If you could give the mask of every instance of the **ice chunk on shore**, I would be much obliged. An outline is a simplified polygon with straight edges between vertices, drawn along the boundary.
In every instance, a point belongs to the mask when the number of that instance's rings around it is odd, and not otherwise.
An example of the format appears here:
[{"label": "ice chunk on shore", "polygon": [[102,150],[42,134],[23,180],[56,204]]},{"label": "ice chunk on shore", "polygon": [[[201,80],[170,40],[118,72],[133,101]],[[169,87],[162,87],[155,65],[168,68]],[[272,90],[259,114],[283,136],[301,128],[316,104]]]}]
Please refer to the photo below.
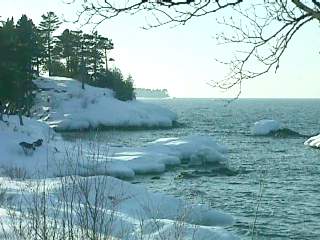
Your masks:
[{"label": "ice chunk on shore", "polygon": [[52,126],[59,130],[77,130],[100,127],[171,127],[177,119],[177,115],[169,110],[157,105],[142,102],[134,100],[130,101],[121,101],[113,97],[113,92],[109,89],[96,87],[85,85],[85,89],[81,89],[81,83],[73,79],[61,77],[54,77],[44,78],[44,77],[33,81],[42,91],[36,95],[36,106],[34,107],[39,117],[45,119]]},{"label": "ice chunk on shore", "polygon": [[254,123],[253,132],[254,135],[266,135],[272,132],[272,131],[276,131],[280,129],[280,124],[278,121],[274,120],[267,119],[263,119],[263,120],[258,121]]},{"label": "ice chunk on shore", "polygon": [[320,134],[315,136],[309,138],[309,139],[304,142],[304,146],[305,145],[316,148],[320,148]]}]

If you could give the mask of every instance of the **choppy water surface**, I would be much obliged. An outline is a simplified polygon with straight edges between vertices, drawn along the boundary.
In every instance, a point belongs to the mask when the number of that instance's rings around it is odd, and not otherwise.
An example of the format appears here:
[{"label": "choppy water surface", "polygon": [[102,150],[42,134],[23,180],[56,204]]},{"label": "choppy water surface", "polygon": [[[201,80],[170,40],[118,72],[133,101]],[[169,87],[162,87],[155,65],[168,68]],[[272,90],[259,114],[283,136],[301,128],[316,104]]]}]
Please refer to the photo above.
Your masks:
[{"label": "choppy water surface", "polygon": [[[254,122],[263,118],[275,119],[281,122],[282,126],[306,135],[311,135],[319,132],[320,108],[320,100],[239,100],[227,106],[223,100],[193,99],[171,99],[167,100],[152,100],[152,102],[162,105],[178,113],[179,121],[184,125],[179,128],[164,130],[130,131],[114,131],[102,132],[97,135],[97,140],[103,142],[110,142],[127,146],[142,145],[147,142],[164,137],[179,137],[193,134],[212,135],[230,148],[228,166],[238,174],[211,174],[210,168],[190,169],[182,167],[171,170],[160,176],[160,179],[152,179],[154,176],[139,176],[134,181],[145,185],[150,189],[163,192],[188,199],[188,201],[205,203],[229,213],[235,217],[237,223],[228,229],[244,239],[251,239],[251,226],[257,213],[255,239],[320,239],[320,150],[312,149],[303,145],[305,138],[301,137],[288,137],[284,138],[252,136],[250,131]],[[79,134],[67,134],[66,137],[77,138],[91,138],[87,132]],[[262,188],[261,200],[258,209],[259,193]]]}]

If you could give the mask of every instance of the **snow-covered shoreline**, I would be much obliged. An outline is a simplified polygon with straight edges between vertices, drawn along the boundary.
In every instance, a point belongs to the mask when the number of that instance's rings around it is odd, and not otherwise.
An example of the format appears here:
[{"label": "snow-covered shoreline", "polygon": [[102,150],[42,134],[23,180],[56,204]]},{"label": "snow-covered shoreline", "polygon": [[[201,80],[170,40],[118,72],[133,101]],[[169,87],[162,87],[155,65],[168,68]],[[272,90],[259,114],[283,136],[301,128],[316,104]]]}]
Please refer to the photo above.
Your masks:
[{"label": "snow-covered shoreline", "polygon": [[[99,149],[84,147],[79,143],[73,143],[64,141],[59,134],[54,132],[47,123],[23,117],[24,126],[19,126],[18,116],[10,116],[9,118],[5,117],[6,122],[0,121],[0,154],[1,181],[6,187],[6,206],[12,208],[27,209],[30,202],[23,202],[31,195],[35,193],[30,189],[38,189],[34,184],[46,182],[48,186],[56,186],[45,191],[51,196],[48,202],[49,215],[55,207],[50,204],[54,201],[58,201],[55,196],[66,187],[74,190],[74,181],[62,186],[62,182],[66,184],[66,182],[58,179],[79,179],[87,184],[103,179],[103,192],[105,199],[115,199],[121,194],[121,200],[115,209],[111,209],[109,205],[105,205],[107,212],[114,211],[116,218],[110,234],[116,238],[120,230],[129,232],[128,236],[119,239],[158,239],[165,235],[167,239],[175,240],[176,231],[180,231],[176,224],[183,222],[183,239],[214,239],[229,240],[238,239],[222,227],[233,223],[233,218],[229,215],[206,206],[197,204],[191,205],[180,199],[162,194],[149,192],[142,186],[138,186],[110,176],[125,178],[133,178],[136,174],[159,173],[166,171],[167,166],[178,165],[187,160],[190,166],[206,163],[222,163],[227,161],[226,153],[228,149],[216,141],[213,137],[199,136],[190,136],[186,138],[169,138],[159,139],[142,147],[128,148],[107,146],[108,154],[98,154]],[[39,139],[43,139],[42,145],[37,147],[29,154],[25,154],[19,143],[23,141],[31,143]],[[0,218],[5,227],[10,231],[10,218],[5,209],[0,212]],[[90,201],[94,201],[95,192],[90,192]],[[155,222],[160,225],[156,228],[149,229]],[[146,224],[141,230],[141,221]],[[90,191],[96,189],[94,186]],[[79,196],[79,201],[83,198]]]},{"label": "snow-covered shoreline", "polygon": [[149,103],[145,103],[137,100],[127,101],[121,101],[114,98],[113,93],[110,89],[100,88],[85,85],[85,89],[83,90],[79,81],[73,79],[61,77],[42,77],[33,81],[41,91],[36,96],[35,100],[36,104],[33,110],[36,112],[38,118],[44,119],[49,125],[60,131],[66,131],[83,130],[95,128],[110,128],[114,127],[121,128],[165,128],[172,127],[177,120],[177,115],[169,110],[159,106]]},{"label": "snow-covered shoreline", "polygon": [[[183,138],[163,138],[139,147],[127,147],[111,146],[107,144],[101,145],[93,143],[88,147],[89,142],[83,142],[79,141],[75,143],[64,141],[61,136],[52,129],[44,122],[37,121],[23,116],[24,126],[19,126],[18,116],[11,116],[4,119],[8,122],[0,122],[0,139],[2,143],[0,146],[1,157],[0,162],[0,167],[7,168],[15,168],[22,169],[28,174],[27,178],[55,177],[76,174],[89,176],[101,174],[122,178],[133,178],[137,174],[147,174],[162,173],[166,171],[167,167],[180,165],[182,161],[187,162],[190,167],[207,163],[223,163],[227,161],[227,147],[218,143],[214,137],[196,135]],[[42,145],[32,150],[31,154],[26,155],[19,143],[24,142],[31,143],[40,139],[44,140]],[[74,166],[77,166],[77,172],[74,172]]]}]

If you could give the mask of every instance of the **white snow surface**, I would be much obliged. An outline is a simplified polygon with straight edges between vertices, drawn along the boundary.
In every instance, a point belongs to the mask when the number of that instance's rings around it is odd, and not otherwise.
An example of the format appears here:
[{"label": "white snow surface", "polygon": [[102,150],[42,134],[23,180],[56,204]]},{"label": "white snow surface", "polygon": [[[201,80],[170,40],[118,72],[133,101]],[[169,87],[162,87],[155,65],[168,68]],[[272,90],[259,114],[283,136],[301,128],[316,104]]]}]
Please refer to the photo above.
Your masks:
[{"label": "white snow surface", "polygon": [[263,120],[258,121],[254,123],[253,132],[254,135],[266,135],[273,131],[276,131],[280,129],[280,124],[278,121],[274,120],[267,119],[263,119]]},{"label": "white snow surface", "polygon": [[320,148],[320,134],[315,136],[309,138],[309,139],[304,142],[305,145],[316,148]]},{"label": "white snow surface", "polygon": [[104,88],[93,87],[85,84],[85,89],[83,90],[79,81],[73,79],[61,77],[41,77],[33,82],[43,91],[37,94],[35,110],[40,118],[44,119],[52,126],[59,130],[73,130],[93,128],[101,126],[110,127],[170,127],[177,119],[177,115],[169,110],[153,104],[141,102],[136,100],[128,101],[121,101],[114,98],[112,90]]}]

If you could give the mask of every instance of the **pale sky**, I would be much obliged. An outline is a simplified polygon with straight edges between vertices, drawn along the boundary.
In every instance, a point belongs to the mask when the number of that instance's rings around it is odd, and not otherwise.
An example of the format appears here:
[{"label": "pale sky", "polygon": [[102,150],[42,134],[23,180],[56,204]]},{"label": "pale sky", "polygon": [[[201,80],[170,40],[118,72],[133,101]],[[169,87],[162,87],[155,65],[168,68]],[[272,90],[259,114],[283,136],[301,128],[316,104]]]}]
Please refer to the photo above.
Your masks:
[{"label": "pale sky", "polygon": [[[221,90],[210,87],[207,83],[211,80],[221,80],[227,72],[227,68],[216,62],[216,58],[220,59],[231,54],[231,50],[226,46],[217,44],[214,35],[224,29],[215,22],[215,16],[211,15],[201,18],[195,19],[185,26],[180,26],[173,28],[165,27],[149,30],[144,30],[140,28],[146,24],[144,16],[135,17],[129,16],[118,18],[110,22],[104,22],[98,29],[99,33],[113,39],[115,49],[109,53],[116,60],[114,64],[126,74],[130,73],[134,77],[136,87],[155,88],[167,88],[171,96],[178,97],[235,97],[235,91],[222,92]],[[283,57],[277,74],[271,73],[259,79],[255,79],[244,83],[241,97],[264,98],[320,98],[320,27],[319,23],[314,22],[299,32],[289,46],[287,53]],[[2,0],[0,12],[2,20],[12,16],[17,20],[24,13],[37,24],[40,22],[42,14],[52,10],[59,16],[63,15],[68,19],[76,15],[76,6],[65,5],[61,0],[16,0],[6,1]],[[62,24],[60,31],[69,28],[75,29],[78,27]]]}]

